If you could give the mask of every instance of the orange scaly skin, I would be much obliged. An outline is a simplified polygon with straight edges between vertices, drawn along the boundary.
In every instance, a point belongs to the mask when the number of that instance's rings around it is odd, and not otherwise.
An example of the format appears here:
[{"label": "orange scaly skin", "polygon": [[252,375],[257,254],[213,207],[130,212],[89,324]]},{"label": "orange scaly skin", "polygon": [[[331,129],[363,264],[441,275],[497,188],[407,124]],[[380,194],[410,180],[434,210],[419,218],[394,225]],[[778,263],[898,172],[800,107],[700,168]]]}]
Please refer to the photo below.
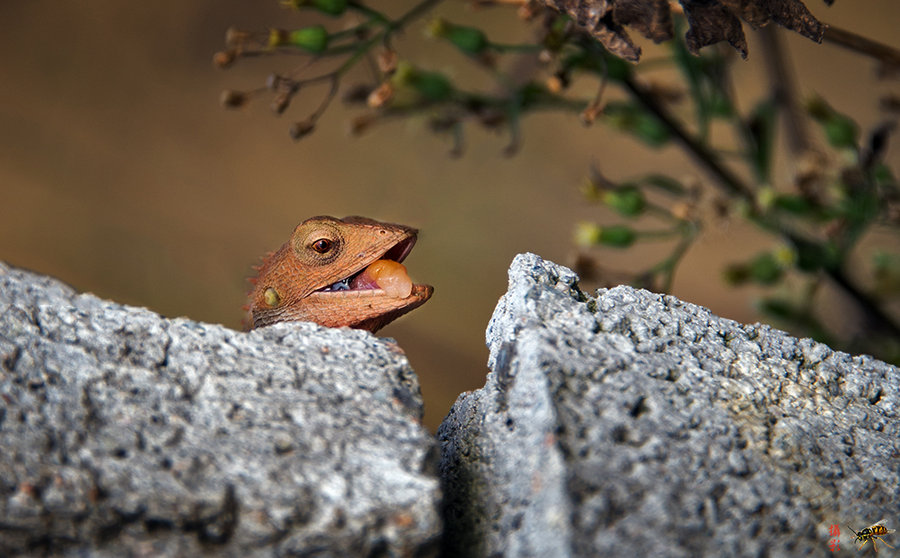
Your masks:
[{"label": "orange scaly skin", "polygon": [[425,303],[433,293],[433,286],[415,284],[407,298],[390,297],[382,289],[354,290],[320,290],[360,272],[379,258],[402,262],[416,241],[417,230],[401,225],[380,222],[357,216],[342,219],[320,216],[307,219],[296,227],[289,241],[263,261],[249,297],[249,325],[251,329],[285,321],[309,321],[330,327],[350,327],[374,332],[393,320]]}]

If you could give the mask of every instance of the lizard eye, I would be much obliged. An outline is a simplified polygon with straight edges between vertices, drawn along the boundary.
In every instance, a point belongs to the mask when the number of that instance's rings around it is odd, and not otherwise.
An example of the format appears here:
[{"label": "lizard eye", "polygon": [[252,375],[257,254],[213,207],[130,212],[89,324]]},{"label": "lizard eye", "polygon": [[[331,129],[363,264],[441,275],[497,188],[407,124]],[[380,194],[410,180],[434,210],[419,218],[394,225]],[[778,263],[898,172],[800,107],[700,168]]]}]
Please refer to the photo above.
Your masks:
[{"label": "lizard eye", "polygon": [[338,226],[326,219],[321,222],[308,220],[297,227],[292,235],[291,246],[294,255],[306,264],[315,266],[328,265],[341,255],[345,243],[342,233]]},{"label": "lizard eye", "polygon": [[312,243],[311,247],[318,253],[323,254],[327,253],[332,247],[334,243],[330,240],[325,238],[320,238]]}]

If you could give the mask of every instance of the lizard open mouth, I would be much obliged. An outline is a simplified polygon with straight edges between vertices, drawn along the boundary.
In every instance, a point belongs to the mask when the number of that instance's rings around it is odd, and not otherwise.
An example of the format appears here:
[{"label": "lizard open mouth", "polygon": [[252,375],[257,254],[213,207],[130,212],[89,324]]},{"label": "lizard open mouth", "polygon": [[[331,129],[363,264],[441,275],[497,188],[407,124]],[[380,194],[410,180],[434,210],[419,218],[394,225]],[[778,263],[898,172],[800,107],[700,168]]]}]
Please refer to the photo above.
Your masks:
[{"label": "lizard open mouth", "polygon": [[357,291],[372,291],[381,290],[387,295],[394,298],[407,298],[413,291],[414,286],[408,275],[405,267],[401,263],[410,252],[416,240],[416,236],[410,236],[400,241],[375,260],[370,262],[364,267],[344,278],[320,289],[316,292]]}]

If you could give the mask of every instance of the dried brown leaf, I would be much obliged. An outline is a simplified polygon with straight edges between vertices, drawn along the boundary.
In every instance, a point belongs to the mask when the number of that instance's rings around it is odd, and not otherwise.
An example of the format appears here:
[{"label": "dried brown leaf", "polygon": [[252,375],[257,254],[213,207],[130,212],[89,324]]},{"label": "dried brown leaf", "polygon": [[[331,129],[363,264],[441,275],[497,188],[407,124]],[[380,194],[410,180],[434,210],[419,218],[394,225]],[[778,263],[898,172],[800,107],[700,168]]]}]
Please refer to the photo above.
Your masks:
[{"label": "dried brown leaf", "polygon": [[639,61],[641,50],[632,41],[620,23],[617,22],[614,12],[616,5],[615,0],[542,0],[546,5],[570,16],[577,25],[603,44],[606,49],[624,59],[634,62]]},{"label": "dried brown leaf", "polygon": [[720,42],[726,41],[739,51],[743,58],[747,58],[747,45],[740,21],[727,7],[714,0],[680,0],[690,27],[685,37],[688,48],[693,54],[697,54],[700,48]]},{"label": "dried brown leaf", "polygon": [[784,27],[792,30],[820,44],[827,26],[818,21],[800,0],[759,0],[759,3],[773,21]]},{"label": "dried brown leaf", "polygon": [[632,27],[646,37],[658,43],[671,39],[674,34],[674,28],[667,0],[620,0],[615,5],[614,14],[615,20],[620,24]]},{"label": "dried brown leaf", "polygon": [[743,20],[755,28],[759,28],[767,24],[770,19],[767,13],[759,1],[755,0],[720,0],[718,1]]},{"label": "dried brown leaf", "polygon": [[[756,29],[773,22],[799,33],[816,42],[821,42],[827,26],[818,21],[809,11],[801,0],[679,0],[690,25],[686,38],[689,50],[696,54],[702,47],[726,41],[739,51],[743,58],[747,57],[747,42],[742,28],[741,19]],[[672,16],[667,0],[538,0],[545,5],[570,16],[578,26],[603,44],[608,50],[624,59],[637,62],[642,51],[631,39],[623,26],[628,26],[657,43],[673,38]],[[834,0],[823,0],[830,5]]]}]

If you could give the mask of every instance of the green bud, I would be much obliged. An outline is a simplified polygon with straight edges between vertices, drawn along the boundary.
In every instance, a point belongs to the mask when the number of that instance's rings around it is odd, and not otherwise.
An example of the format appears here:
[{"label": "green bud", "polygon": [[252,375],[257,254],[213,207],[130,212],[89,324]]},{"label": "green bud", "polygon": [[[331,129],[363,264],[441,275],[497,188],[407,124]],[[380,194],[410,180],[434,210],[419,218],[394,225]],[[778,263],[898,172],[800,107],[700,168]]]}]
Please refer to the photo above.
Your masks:
[{"label": "green bud", "polygon": [[423,71],[416,68],[406,61],[398,63],[395,73],[390,80],[397,86],[405,86],[413,88],[423,97],[431,101],[444,101],[452,95],[454,89],[452,84],[448,78],[441,73]]},{"label": "green bud", "polygon": [[415,89],[426,98],[432,101],[442,101],[448,99],[451,95],[453,91],[453,87],[448,78],[441,74],[436,72],[421,72],[414,84]]},{"label": "green bud", "polygon": [[348,4],[348,0],[314,0],[313,5],[321,12],[334,16],[342,15],[345,11]]},{"label": "green bud", "polygon": [[326,29],[320,25],[315,25],[288,32],[287,44],[301,48],[310,52],[317,53],[323,52],[328,47],[329,35]]},{"label": "green bud", "polygon": [[761,187],[757,190],[756,199],[758,205],[763,209],[769,209],[775,201],[777,193],[771,186],[767,185]]},{"label": "green bud", "polygon": [[636,233],[631,228],[621,225],[615,225],[607,227],[600,227],[599,243],[618,248],[625,248],[633,244],[637,237]]},{"label": "green bud", "polygon": [[407,85],[413,80],[415,75],[418,71],[409,61],[402,60],[397,63],[395,71],[391,78],[394,83],[399,86],[403,85]]},{"label": "green bud", "polygon": [[298,10],[304,7],[311,7],[329,15],[336,16],[343,14],[347,6],[347,0],[282,0],[280,4]]},{"label": "green bud", "polygon": [[793,266],[796,261],[796,253],[790,246],[782,245],[774,250],[772,254],[775,261],[783,268],[788,268]]},{"label": "green bud", "polygon": [[593,202],[602,199],[602,195],[605,191],[605,187],[592,178],[586,178],[583,182],[580,190],[584,197],[589,201]]},{"label": "green bud", "polygon": [[576,245],[586,248],[594,246],[600,242],[601,228],[592,223],[581,222],[576,225],[575,238]]},{"label": "green bud", "polygon": [[484,32],[477,28],[459,25],[448,22],[441,18],[436,18],[430,24],[428,30],[429,35],[433,37],[444,38],[466,54],[479,54],[488,48],[490,44]]},{"label": "green bud", "polygon": [[602,200],[604,204],[621,214],[630,217],[636,216],[642,212],[645,206],[645,199],[641,191],[634,187],[623,187],[617,189],[604,192],[602,196]]},{"label": "green bud", "polygon": [[589,247],[601,244],[618,248],[626,248],[632,244],[637,238],[637,233],[628,227],[620,225],[615,225],[604,227],[591,223],[579,223],[576,227],[575,236],[576,244],[582,247]]}]

